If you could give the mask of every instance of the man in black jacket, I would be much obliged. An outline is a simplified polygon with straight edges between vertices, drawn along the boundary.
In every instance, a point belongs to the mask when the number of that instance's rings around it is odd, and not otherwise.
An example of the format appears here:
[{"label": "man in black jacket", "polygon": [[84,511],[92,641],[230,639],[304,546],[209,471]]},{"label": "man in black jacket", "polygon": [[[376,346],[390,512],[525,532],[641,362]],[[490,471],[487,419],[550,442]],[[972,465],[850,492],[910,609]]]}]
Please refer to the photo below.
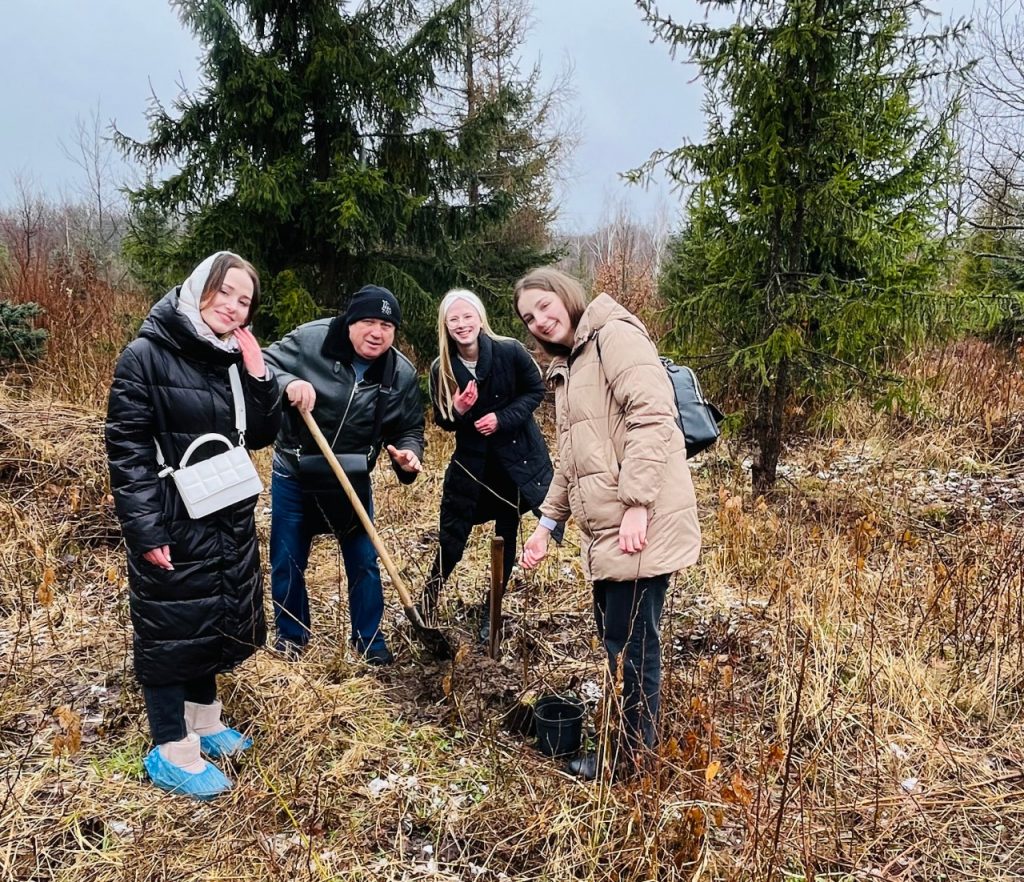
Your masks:
[{"label": "man in black jacket", "polygon": [[[374,514],[368,479],[382,448],[386,449],[398,479],[411,484],[422,467],[424,415],[414,366],[392,345],[402,314],[395,296],[385,288],[369,285],[356,292],[343,316],[303,324],[266,350],[265,358],[276,374],[286,402],[281,429],[276,442],[272,476],[271,573],[278,649],[293,656],[303,651],[311,634],[308,595],[304,577],[313,536],[329,531],[339,539],[346,570],[353,647],[372,665],[387,665],[393,660],[380,629],[383,612],[383,597],[377,552],[345,502],[333,474],[323,471],[319,451],[297,409],[310,411],[337,455],[344,455],[346,470],[361,489],[371,518]],[[309,474],[319,474],[309,487]]]}]

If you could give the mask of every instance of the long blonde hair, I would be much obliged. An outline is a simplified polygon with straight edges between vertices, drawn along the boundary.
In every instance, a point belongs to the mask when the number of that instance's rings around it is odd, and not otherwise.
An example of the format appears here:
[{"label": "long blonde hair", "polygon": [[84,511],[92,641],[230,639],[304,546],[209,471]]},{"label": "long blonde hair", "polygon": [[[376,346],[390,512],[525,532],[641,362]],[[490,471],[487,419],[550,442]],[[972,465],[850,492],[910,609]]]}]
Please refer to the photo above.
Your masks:
[{"label": "long blonde hair", "polygon": [[446,312],[456,300],[462,300],[471,306],[478,312],[481,322],[480,334],[495,340],[505,339],[494,333],[489,324],[485,307],[477,295],[467,289],[452,289],[446,293],[441,302],[438,313],[438,342],[439,350],[438,387],[436,391],[436,398],[439,410],[449,420],[454,419],[453,398],[458,388],[457,380],[454,375],[452,348],[458,346],[448,333],[445,320]]}]

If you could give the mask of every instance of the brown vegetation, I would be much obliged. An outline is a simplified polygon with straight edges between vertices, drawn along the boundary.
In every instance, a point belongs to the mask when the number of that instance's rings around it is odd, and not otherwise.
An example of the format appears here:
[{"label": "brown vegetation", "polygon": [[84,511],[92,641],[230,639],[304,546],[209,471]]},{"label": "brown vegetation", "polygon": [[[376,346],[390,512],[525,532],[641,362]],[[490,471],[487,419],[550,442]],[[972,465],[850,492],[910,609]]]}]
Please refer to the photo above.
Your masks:
[{"label": "brown vegetation", "polygon": [[[1024,870],[1024,738],[1020,700],[1024,688],[1020,438],[1024,375],[1015,361],[976,341],[917,357],[910,367],[922,389],[922,417],[879,414],[853,398],[825,435],[786,452],[783,490],[771,504],[752,501],[745,449],[730,441],[694,465],[706,541],[701,565],[678,577],[665,618],[664,746],[651,776],[635,784],[590,786],[575,782],[537,753],[506,713],[531,696],[571,685],[590,695],[602,682],[602,664],[571,530],[563,549],[534,575],[520,575],[505,604],[504,656],[491,662],[472,641],[468,611],[487,585],[487,548],[483,534],[459,569],[440,616],[465,645],[453,665],[422,657],[390,592],[387,622],[399,663],[374,675],[345,649],[344,572],[332,543],[318,543],[311,572],[317,640],[298,664],[264,651],[222,681],[225,706],[258,745],[231,773],[238,781],[231,795],[205,806],[161,794],[141,778],[141,758],[148,745],[140,694],[131,674],[124,557],[115,543],[101,442],[104,354],[82,345],[72,362],[53,348],[38,376],[62,380],[0,397],[0,828],[0,878],[21,879],[697,879],[1017,879]],[[433,548],[442,471],[451,439],[431,431],[427,475],[408,489],[379,474],[377,504],[382,532],[414,586],[421,583]],[[261,502],[258,527],[265,544],[269,519]]]},{"label": "brown vegetation", "polygon": [[17,372],[19,385],[35,388],[64,401],[102,406],[117,355],[134,334],[145,308],[145,298],[121,275],[102,263],[91,250],[74,246],[63,232],[61,210],[25,195],[19,208],[0,214],[0,298],[16,303],[36,302],[44,310],[34,325],[47,331],[47,357],[42,364],[22,366]]}]

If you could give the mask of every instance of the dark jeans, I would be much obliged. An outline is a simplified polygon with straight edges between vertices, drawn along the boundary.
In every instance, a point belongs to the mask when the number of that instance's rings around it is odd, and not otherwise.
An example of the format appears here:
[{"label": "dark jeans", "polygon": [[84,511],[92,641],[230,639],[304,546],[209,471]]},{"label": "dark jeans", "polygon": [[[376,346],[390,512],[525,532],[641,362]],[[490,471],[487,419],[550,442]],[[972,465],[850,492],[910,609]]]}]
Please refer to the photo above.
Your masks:
[{"label": "dark jeans", "polygon": [[618,677],[621,664],[622,688],[621,705],[618,709],[620,724],[617,734],[619,760],[629,762],[637,759],[641,745],[652,748],[657,742],[657,721],[660,707],[661,655],[659,627],[670,575],[664,575],[623,582],[599,580],[593,585],[594,607],[597,629],[607,651],[609,669],[613,682]]},{"label": "dark jeans", "polygon": [[159,745],[184,739],[187,733],[184,712],[184,702],[188,701],[200,704],[212,704],[217,698],[216,676],[212,674],[207,676],[179,683],[159,686],[141,686],[145,703],[151,735],[155,744]]},{"label": "dark jeans", "polygon": [[[271,586],[278,637],[305,646],[311,634],[309,603],[305,574],[314,533],[310,527],[315,520],[315,499],[302,491],[299,480],[276,470],[271,475],[272,508],[270,542]],[[367,533],[361,531],[347,535],[340,543],[347,579],[352,642],[360,652],[385,648],[385,642],[380,627],[384,609],[383,594],[377,554]],[[367,514],[373,517],[372,496]]]}]

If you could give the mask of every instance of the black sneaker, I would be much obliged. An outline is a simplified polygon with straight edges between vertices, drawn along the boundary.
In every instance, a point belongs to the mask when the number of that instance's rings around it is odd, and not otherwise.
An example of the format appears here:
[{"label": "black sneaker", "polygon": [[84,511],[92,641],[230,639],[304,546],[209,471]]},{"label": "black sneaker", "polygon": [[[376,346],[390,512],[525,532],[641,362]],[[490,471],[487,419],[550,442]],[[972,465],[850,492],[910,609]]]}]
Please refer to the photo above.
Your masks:
[{"label": "black sneaker", "polygon": [[394,658],[390,650],[385,646],[370,648],[363,653],[363,660],[369,665],[375,667],[384,667],[393,664]]},{"label": "black sneaker", "polygon": [[583,780],[592,781],[597,778],[599,771],[599,763],[598,756],[596,751],[589,751],[569,761],[566,766],[568,773]]},{"label": "black sneaker", "polygon": [[483,603],[479,608],[479,617],[478,638],[480,642],[485,644],[489,643],[490,637],[490,610],[489,603]]}]

